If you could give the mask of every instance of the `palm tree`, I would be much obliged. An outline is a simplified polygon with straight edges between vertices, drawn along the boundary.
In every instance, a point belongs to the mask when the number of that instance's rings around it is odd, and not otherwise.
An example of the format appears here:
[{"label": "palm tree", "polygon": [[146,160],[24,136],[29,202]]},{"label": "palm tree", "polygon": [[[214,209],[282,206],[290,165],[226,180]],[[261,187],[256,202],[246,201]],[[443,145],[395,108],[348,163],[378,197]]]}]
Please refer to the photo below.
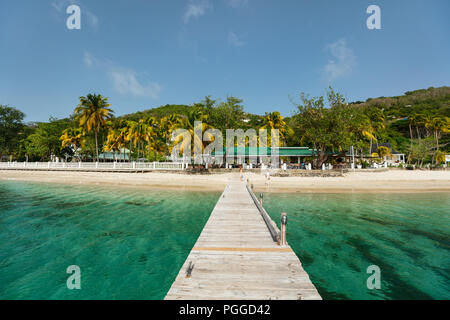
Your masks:
[{"label": "palm tree", "polygon": [[[128,141],[127,136],[128,133],[127,132],[128,128],[127,127],[123,127],[119,129],[119,132],[116,138],[117,143],[119,147],[119,158],[121,161],[122,157],[121,155],[123,147],[125,146]],[[130,152],[129,156],[131,156],[131,150],[128,151]]]},{"label": "palm tree", "polygon": [[384,161],[386,156],[391,156],[391,151],[388,147],[384,146],[381,146],[377,148],[377,152],[375,152],[379,155],[380,159],[381,157]]},{"label": "palm tree", "polygon": [[435,117],[434,117],[429,121],[425,124],[425,127],[433,132],[436,144],[435,161],[436,165],[438,163],[439,143],[439,139],[442,131],[446,133],[450,132],[450,118],[448,117],[443,117],[437,116]]},{"label": "palm tree", "polygon": [[368,118],[370,123],[369,127],[372,135],[374,136],[370,138],[370,154],[372,151],[372,147],[373,141],[374,139],[377,143],[377,147],[378,149],[378,144],[377,133],[383,129],[385,128],[385,117],[383,112],[380,108],[370,107],[366,109],[366,114]]},{"label": "palm tree", "polygon": [[[276,129],[279,131],[280,141],[282,145],[285,141],[285,137],[288,135],[292,134],[292,130],[283,119],[283,118],[279,112],[274,112],[268,113],[266,112],[264,117],[262,121],[262,125],[261,129]],[[271,145],[271,138],[270,141],[269,145]]]},{"label": "palm tree", "polygon": [[74,112],[79,123],[81,127],[85,128],[87,132],[94,131],[95,136],[96,150],[96,155],[97,161],[99,161],[98,148],[98,134],[101,128],[105,126],[107,120],[111,118],[114,111],[109,108],[108,98],[104,97],[99,94],[89,94],[85,97],[80,97],[80,104],[75,108]]},{"label": "palm tree", "polygon": [[114,152],[118,151],[120,156],[120,143],[118,139],[118,138],[120,134],[120,129],[110,128],[107,135],[107,140],[105,145],[104,148],[105,151],[110,151]]},{"label": "palm tree", "polygon": [[161,148],[166,152],[170,151],[169,150],[170,142],[174,129],[175,130],[182,125],[182,119],[176,114],[172,114],[161,118],[161,119],[159,123],[159,132],[165,141],[164,140],[165,145]]},{"label": "palm tree", "polygon": [[156,144],[157,146],[158,135],[157,130],[159,126],[159,124],[156,118],[152,117],[147,117],[149,118],[145,119],[145,123],[143,127],[143,139],[147,142],[148,146],[148,158],[150,162],[151,147],[152,148],[153,146],[155,157],[155,161],[157,156],[157,151]]},{"label": "palm tree", "polygon": [[439,138],[441,134],[441,132],[448,132],[450,129],[450,118],[446,117],[441,117],[437,116],[435,117],[434,117],[429,121],[425,124],[425,127],[433,132],[436,144],[436,150],[439,150]]},{"label": "palm tree", "polygon": [[146,124],[144,119],[140,119],[139,121],[135,122],[136,121],[131,121],[128,123],[127,138],[128,141],[133,143],[136,148],[136,145],[138,149],[137,156],[138,160],[139,158],[140,152],[140,148],[143,143],[145,140],[145,138]]},{"label": "palm tree", "polygon": [[410,140],[411,146],[412,148],[413,140],[412,126],[417,124],[418,120],[418,115],[416,114],[410,114],[408,117],[408,121],[410,136]]},{"label": "palm tree", "polygon": [[[191,138],[191,145],[189,145],[188,139],[185,139],[185,134],[181,133],[178,134],[173,137],[173,143],[177,144],[181,143],[180,147],[180,151],[182,154],[185,149],[190,148],[194,156],[195,146],[201,146],[202,150],[200,151],[203,153],[205,145],[208,142],[201,140],[203,139],[194,133],[197,131],[201,132],[203,137],[207,137],[208,141],[213,141],[213,135],[207,134],[206,131],[212,127],[204,121],[208,121],[208,116],[203,114],[200,109],[195,109],[190,111],[187,117],[183,119],[180,123],[176,124],[173,129],[177,129],[181,128],[187,131]],[[197,121],[201,123],[196,125],[196,124]]]},{"label": "palm tree", "polygon": [[63,131],[63,133],[59,139],[61,140],[61,148],[70,147],[72,147],[75,152],[76,152],[79,147],[83,145],[83,139],[84,133],[82,129],[83,128],[68,128]]}]

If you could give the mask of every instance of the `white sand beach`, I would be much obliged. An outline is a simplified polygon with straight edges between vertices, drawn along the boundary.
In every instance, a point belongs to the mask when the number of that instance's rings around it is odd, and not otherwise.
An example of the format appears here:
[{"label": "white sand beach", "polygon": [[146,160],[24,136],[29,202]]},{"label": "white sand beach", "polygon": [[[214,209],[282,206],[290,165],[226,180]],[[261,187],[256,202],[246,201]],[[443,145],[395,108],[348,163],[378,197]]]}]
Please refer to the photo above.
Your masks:
[{"label": "white sand beach", "polygon": [[[265,176],[257,173],[244,172],[245,179],[249,179],[256,192],[312,192],[335,193],[349,192],[360,193],[383,192],[450,192],[450,171],[421,171],[392,170],[376,172],[350,172],[341,177],[271,177],[269,186],[267,186]],[[8,180],[61,183],[68,184],[77,184],[150,188],[191,190],[206,191],[222,191],[230,179],[236,179],[238,173],[220,173],[204,175],[195,174],[156,172],[136,173],[92,172],[58,171],[38,171],[0,170],[0,181]]]}]

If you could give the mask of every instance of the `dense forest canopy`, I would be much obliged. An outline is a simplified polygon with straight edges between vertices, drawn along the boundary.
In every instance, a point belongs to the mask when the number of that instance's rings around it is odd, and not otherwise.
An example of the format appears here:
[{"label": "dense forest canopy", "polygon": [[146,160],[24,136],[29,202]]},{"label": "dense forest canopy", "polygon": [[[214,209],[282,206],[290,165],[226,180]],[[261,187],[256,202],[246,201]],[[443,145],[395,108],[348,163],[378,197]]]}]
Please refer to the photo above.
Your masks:
[{"label": "dense forest canopy", "polygon": [[421,165],[425,163],[442,164],[444,154],[450,152],[450,87],[439,87],[406,92],[403,96],[371,98],[365,101],[347,102],[343,96],[330,88],[325,97],[310,97],[304,93],[300,95],[299,102],[295,103],[296,111],[292,116],[284,119],[278,111],[259,115],[245,112],[243,100],[230,96],[221,101],[208,96],[193,105],[167,105],[116,117],[106,97],[96,94],[88,94],[80,99],[80,104],[74,108],[74,113],[65,119],[50,118],[48,122],[24,123],[24,113],[12,107],[0,105],[0,159],[4,161],[47,161],[56,157],[71,160],[100,160],[99,153],[106,151],[121,152],[126,149],[131,151],[132,159],[165,160],[171,149],[172,134],[176,128],[193,128],[195,120],[202,120],[207,128],[216,128],[225,133],[226,129],[279,129],[282,144],[286,146],[307,146],[318,151],[317,159],[312,159],[317,167],[327,160],[330,152],[346,152],[352,145],[361,155],[371,155],[375,149],[378,153],[389,152],[380,147],[387,144],[394,150],[405,153],[409,162]]}]

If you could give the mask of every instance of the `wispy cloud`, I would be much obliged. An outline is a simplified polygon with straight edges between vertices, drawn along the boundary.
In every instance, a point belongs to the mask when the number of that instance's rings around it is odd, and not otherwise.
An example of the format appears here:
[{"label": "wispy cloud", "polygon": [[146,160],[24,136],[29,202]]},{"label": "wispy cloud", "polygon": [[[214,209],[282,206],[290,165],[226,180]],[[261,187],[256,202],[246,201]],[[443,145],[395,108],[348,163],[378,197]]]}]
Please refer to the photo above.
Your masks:
[{"label": "wispy cloud", "polygon": [[328,62],[324,67],[322,71],[324,77],[327,81],[332,82],[337,79],[343,77],[350,75],[354,69],[356,65],[356,57],[352,49],[348,48],[347,44],[345,39],[340,39],[326,46],[326,50],[332,55],[333,59],[328,61]]},{"label": "wispy cloud", "polygon": [[83,57],[84,64],[89,68],[98,68],[104,71],[111,82],[114,89],[121,95],[129,95],[137,97],[150,97],[157,100],[162,89],[162,87],[157,82],[147,81],[142,81],[136,71],[130,68],[127,68],[116,65],[109,61],[105,62],[96,58],[92,54],[85,50]]},{"label": "wispy cloud", "polygon": [[212,8],[212,3],[208,0],[190,0],[185,10],[183,15],[183,19],[184,23],[188,23],[192,18],[197,18],[205,14],[207,10]]},{"label": "wispy cloud", "polygon": [[245,43],[237,34],[232,31],[230,31],[228,35],[228,44],[231,46],[242,47]]},{"label": "wispy cloud", "polygon": [[226,3],[230,6],[235,8],[240,7],[247,5],[248,1],[249,0],[226,0]]},{"label": "wispy cloud", "polygon": [[131,94],[133,96],[140,96],[144,97],[147,96],[152,98],[157,99],[162,88],[158,83],[154,82],[148,82],[144,84],[139,81],[137,77],[136,71],[131,69],[121,68],[112,68],[108,73],[108,75],[112,81],[113,85],[117,92],[123,95]]},{"label": "wispy cloud", "polygon": [[85,65],[89,68],[90,68],[94,66],[94,64],[97,64],[97,62],[96,58],[89,53],[90,52],[85,51],[84,53],[83,60]]},{"label": "wispy cloud", "polygon": [[59,18],[64,18],[65,20],[68,16],[67,17],[66,11],[67,7],[73,4],[80,6],[82,19],[82,24],[83,26],[83,21],[84,17],[85,17],[90,25],[95,29],[97,29],[99,24],[99,20],[97,16],[83,4],[78,0],[55,0],[53,1],[52,1],[51,5],[55,10]]}]

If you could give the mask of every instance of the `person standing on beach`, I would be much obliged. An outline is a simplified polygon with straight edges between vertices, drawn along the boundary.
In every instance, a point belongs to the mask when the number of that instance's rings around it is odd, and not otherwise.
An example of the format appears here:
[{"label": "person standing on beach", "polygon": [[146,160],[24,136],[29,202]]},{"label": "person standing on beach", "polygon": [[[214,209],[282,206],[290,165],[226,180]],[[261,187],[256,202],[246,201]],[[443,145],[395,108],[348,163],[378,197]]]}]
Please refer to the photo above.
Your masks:
[{"label": "person standing on beach", "polygon": [[240,178],[242,182],[244,179],[242,165],[240,168]]},{"label": "person standing on beach", "polygon": [[270,182],[270,175],[269,171],[266,171],[266,175],[265,173],[266,177],[266,185],[269,186]]}]

